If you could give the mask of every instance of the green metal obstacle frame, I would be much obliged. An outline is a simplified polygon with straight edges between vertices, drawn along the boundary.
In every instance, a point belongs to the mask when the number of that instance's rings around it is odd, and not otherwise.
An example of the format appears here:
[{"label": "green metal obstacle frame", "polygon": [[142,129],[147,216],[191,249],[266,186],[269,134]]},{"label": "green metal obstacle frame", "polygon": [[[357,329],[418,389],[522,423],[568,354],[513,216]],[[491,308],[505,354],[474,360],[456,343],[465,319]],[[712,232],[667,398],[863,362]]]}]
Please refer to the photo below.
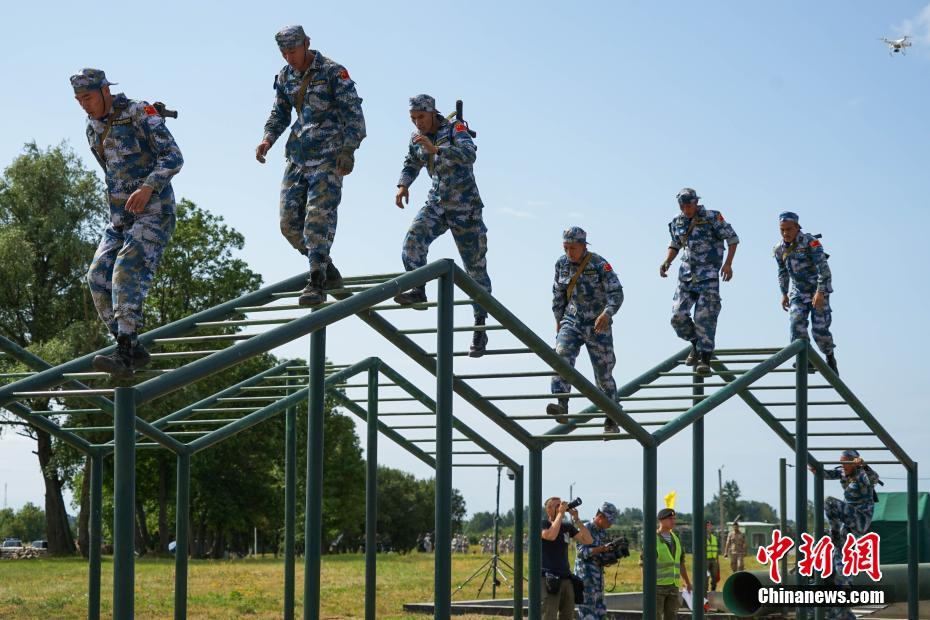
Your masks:
[{"label": "green metal obstacle frame", "polygon": [[[186,618],[190,457],[243,430],[283,413],[286,419],[284,617],[293,618],[297,407],[306,401],[308,414],[303,618],[319,619],[322,512],[324,395],[367,421],[366,546],[365,619],[375,619],[377,435],[383,433],[436,471],[434,618],[449,618],[451,608],[451,504],[453,467],[509,467],[515,474],[516,541],[522,540],[523,470],[515,458],[453,415],[455,395],[510,435],[528,452],[529,520],[532,533],[542,517],[542,451],[557,442],[635,440],[642,448],[644,533],[655,530],[658,447],[690,425],[693,435],[693,522],[703,522],[703,416],[737,396],[795,453],[795,518],[798,531],[807,531],[808,464],[814,467],[815,533],[823,535],[823,467],[833,462],[817,459],[814,453],[852,447],[889,454],[888,460],[868,460],[875,465],[903,464],[908,479],[908,617],[917,617],[917,466],[805,340],[781,348],[717,349],[707,381],[683,364],[685,348],[623,386],[614,401],[563,360],[544,341],[447,258],[408,273],[346,277],[344,288],[329,293],[336,299],[308,312],[293,303],[308,275],[301,274],[141,335],[140,340],[153,350],[153,368],[138,372],[136,384],[111,388],[107,375],[89,371],[93,353],[54,367],[3,338],[0,349],[32,370],[0,377],[14,381],[0,387],[0,405],[91,457],[91,533],[88,618],[99,618],[103,457],[114,455],[114,618],[133,617],[135,450],[166,447],[178,456],[175,618]],[[326,326],[356,316],[435,378],[434,399],[382,360],[370,357],[348,366],[326,365]],[[151,423],[136,415],[149,402],[309,334],[309,365],[286,361]],[[534,366],[518,372],[455,372],[455,358],[468,355],[453,348],[454,334],[475,329],[454,324],[455,308],[481,304],[496,322],[483,329],[504,332],[521,346],[487,350],[487,356],[511,356]],[[589,406],[569,415],[569,423],[539,431],[552,417],[531,412],[551,393],[525,393],[525,384],[559,374],[575,388],[568,396]],[[436,280],[438,301],[416,305],[417,328],[399,328],[385,317],[385,312],[411,309],[387,303],[395,294]],[[528,536],[528,617],[540,618],[540,537]],[[644,536],[644,618],[655,617],[655,537]],[[113,415],[112,427],[59,426],[52,418],[66,413],[71,420],[88,413]],[[694,527],[693,585],[697,594],[705,591],[702,532]],[[514,618],[523,617],[522,546],[515,545]],[[873,445],[808,445],[811,438],[872,437],[880,442]],[[625,432],[610,435],[599,431],[604,415],[614,420]],[[92,444],[80,435],[89,432],[111,432],[112,441]],[[63,408],[35,411],[27,404],[41,398]],[[415,338],[435,338],[435,352],[428,352]],[[457,455],[491,458],[480,462],[453,462]],[[842,412],[809,417],[810,407]],[[821,382],[810,383],[808,362],[818,371]],[[417,411],[385,410],[417,402]],[[489,393],[491,384],[509,386],[505,393]],[[426,429],[436,434],[426,438],[408,436]],[[399,388],[400,395],[384,396],[383,389]],[[348,383],[355,375],[366,375],[367,382]],[[354,389],[366,389],[364,398],[351,396]],[[456,287],[467,297],[455,300]],[[491,366],[488,357],[473,363]],[[692,617],[704,617],[699,605]],[[764,402],[759,394],[777,395]],[[214,347],[191,351],[192,345]],[[784,407],[793,413],[776,415]]]}]

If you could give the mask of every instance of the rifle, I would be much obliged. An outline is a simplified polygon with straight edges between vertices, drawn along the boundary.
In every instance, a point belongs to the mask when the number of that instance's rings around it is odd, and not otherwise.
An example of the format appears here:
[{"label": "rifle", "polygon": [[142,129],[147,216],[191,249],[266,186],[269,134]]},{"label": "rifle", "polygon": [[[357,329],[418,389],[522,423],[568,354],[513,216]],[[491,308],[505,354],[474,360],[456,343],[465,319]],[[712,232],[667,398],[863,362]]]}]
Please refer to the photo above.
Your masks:
[{"label": "rifle", "polygon": [[463,119],[463,100],[457,100],[455,112],[447,116],[447,120],[451,121],[454,119],[458,122],[463,124],[471,137],[476,139],[477,132],[470,129],[468,122]]}]

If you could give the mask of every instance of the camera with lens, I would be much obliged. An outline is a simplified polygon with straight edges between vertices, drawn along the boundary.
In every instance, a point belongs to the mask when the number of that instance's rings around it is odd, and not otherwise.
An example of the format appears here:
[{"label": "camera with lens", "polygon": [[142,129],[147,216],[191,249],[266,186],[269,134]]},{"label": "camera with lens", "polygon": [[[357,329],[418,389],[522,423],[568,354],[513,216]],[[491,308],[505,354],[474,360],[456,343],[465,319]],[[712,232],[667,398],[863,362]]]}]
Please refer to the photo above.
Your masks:
[{"label": "camera with lens", "polygon": [[594,557],[598,559],[599,564],[604,567],[611,566],[619,562],[620,559],[630,556],[629,545],[629,541],[624,535],[619,538],[606,543],[607,551]]},{"label": "camera with lens", "polygon": [[571,510],[576,508],[581,505],[582,505],[582,500],[579,496],[567,504],[567,510]]}]

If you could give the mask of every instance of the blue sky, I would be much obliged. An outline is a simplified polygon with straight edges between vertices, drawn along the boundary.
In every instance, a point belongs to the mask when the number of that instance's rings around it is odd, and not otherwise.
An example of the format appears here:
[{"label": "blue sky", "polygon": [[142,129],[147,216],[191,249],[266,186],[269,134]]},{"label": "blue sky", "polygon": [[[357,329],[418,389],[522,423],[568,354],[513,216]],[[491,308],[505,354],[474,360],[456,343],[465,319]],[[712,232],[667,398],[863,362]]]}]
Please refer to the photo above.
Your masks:
[{"label": "blue sky", "polygon": [[[696,187],[708,207],[722,211],[741,237],[732,283],[724,284],[719,346],[771,346],[787,342],[787,318],[780,308],[771,249],[778,240],[776,215],[785,208],[799,212],[805,230],[822,233],[834,275],[834,331],[842,376],[917,461],[930,461],[923,382],[928,298],[923,267],[930,217],[926,212],[930,91],[930,6],[924,2],[790,2],[386,3],[316,3],[304,9],[245,3],[163,3],[92,11],[71,3],[19,3],[5,8],[0,31],[0,65],[5,86],[0,94],[0,162],[7,165],[29,140],[45,146],[65,140],[95,169],[85,143],[82,115],[66,78],[84,66],[100,67],[129,97],[163,101],[181,113],[170,125],[187,161],[174,183],[176,193],[220,214],[247,237],[243,257],[271,283],[305,268],[277,230],[277,195],[283,167],[283,140],[262,167],[252,157],[272,101],[272,79],[283,63],[272,36],[282,25],[302,22],[316,48],[347,67],[361,94],[369,132],[345,187],[333,257],[345,275],[400,270],[400,242],[428,187],[424,175],[411,190],[411,206],[401,213],[392,202],[411,127],[407,115],[407,97],[428,91],[446,112],[461,98],[479,144],[476,172],[489,230],[489,268],[496,296],[545,338],[551,338],[550,288],[553,263],[561,251],[560,231],[573,224],[587,228],[593,250],[609,258],[620,276],[627,297],[614,325],[620,384],[681,348],[668,323],[674,281],[656,276],[668,242],[666,224],[676,213],[675,194],[682,185]],[[730,403],[707,418],[707,499],[716,487],[716,468],[739,483],[746,497],[777,504],[777,459],[790,453],[745,407]],[[570,482],[589,505],[606,498],[622,506],[641,505],[641,451],[630,442],[556,445],[544,455],[544,495],[567,494]],[[330,358],[340,363],[378,354],[431,390],[428,377],[354,319],[329,330]],[[9,433],[0,438],[0,481],[8,484],[10,506],[42,501],[43,491],[31,445]],[[660,497],[674,488],[684,509],[690,510],[690,434],[684,433],[660,450]],[[470,510],[493,509],[492,470],[456,470],[454,484],[464,492]],[[461,417],[525,461],[514,442],[465,406]],[[428,476],[428,469],[382,440],[384,463]],[[906,57],[890,57],[878,38],[909,32],[916,38]],[[515,360],[457,360],[457,371],[522,368]],[[881,467],[887,490],[904,490],[903,468]],[[429,257],[457,256],[450,237],[435,243]],[[278,351],[282,355],[306,355],[306,339]],[[545,392],[548,384],[528,381],[519,391]],[[505,337],[492,333],[492,346],[504,346]],[[501,506],[511,507],[507,480]],[[395,317],[411,326],[419,317]]]}]

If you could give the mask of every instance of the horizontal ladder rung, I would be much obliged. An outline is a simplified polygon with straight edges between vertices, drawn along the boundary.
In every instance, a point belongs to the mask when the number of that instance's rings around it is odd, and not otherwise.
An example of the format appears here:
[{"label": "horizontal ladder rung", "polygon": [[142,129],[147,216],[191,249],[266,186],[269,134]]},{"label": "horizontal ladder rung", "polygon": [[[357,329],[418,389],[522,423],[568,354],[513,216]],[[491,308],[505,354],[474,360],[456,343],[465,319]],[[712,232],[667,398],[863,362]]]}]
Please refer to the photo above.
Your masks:
[{"label": "horizontal ladder rung", "polygon": [[530,371],[526,372],[498,373],[454,374],[455,378],[466,380],[475,379],[495,379],[512,378],[535,377],[547,377],[558,376],[558,373],[553,371]]},{"label": "horizontal ladder rung", "polygon": [[42,398],[46,397],[50,398],[63,397],[103,396],[113,395],[114,389],[86,389],[84,390],[57,390],[14,392],[11,395],[21,398]]},{"label": "horizontal ladder rung", "polygon": [[623,440],[633,439],[632,435],[616,433],[603,433],[601,434],[564,434],[542,435],[534,435],[533,439],[557,442],[600,441]]},{"label": "horizontal ladder rung", "polygon": [[[491,331],[505,330],[506,328],[500,325],[485,325],[483,326],[469,326],[453,327],[452,332],[458,332]],[[418,328],[414,329],[397,330],[402,334],[412,335],[415,334],[430,334],[438,332],[438,328]]]},{"label": "horizontal ladder rung", "polygon": [[[829,406],[844,405],[848,404],[845,400],[839,401],[808,401],[808,406]],[[778,402],[765,402],[759,403],[763,406],[794,406],[798,403],[794,401],[780,401]]]},{"label": "horizontal ladder rung", "polygon": [[154,340],[153,344],[161,345],[170,344],[208,342],[238,340],[246,340],[254,337],[258,334],[227,334],[223,335],[209,335],[191,336],[167,338],[159,338]]},{"label": "horizontal ladder rung", "polygon": [[[843,451],[851,448],[847,447],[830,447],[818,446],[812,447],[808,446],[808,451]],[[858,451],[890,451],[890,448],[882,446],[870,446],[868,447],[858,447],[852,448]]]},{"label": "horizontal ladder rung", "polygon": [[[532,353],[533,351],[528,348],[514,348],[510,349],[496,349],[492,350],[490,349],[485,351],[484,355],[511,355]],[[469,351],[458,351],[451,354],[456,357],[463,356],[469,356]],[[428,353],[429,356],[436,357],[437,353]]]}]

